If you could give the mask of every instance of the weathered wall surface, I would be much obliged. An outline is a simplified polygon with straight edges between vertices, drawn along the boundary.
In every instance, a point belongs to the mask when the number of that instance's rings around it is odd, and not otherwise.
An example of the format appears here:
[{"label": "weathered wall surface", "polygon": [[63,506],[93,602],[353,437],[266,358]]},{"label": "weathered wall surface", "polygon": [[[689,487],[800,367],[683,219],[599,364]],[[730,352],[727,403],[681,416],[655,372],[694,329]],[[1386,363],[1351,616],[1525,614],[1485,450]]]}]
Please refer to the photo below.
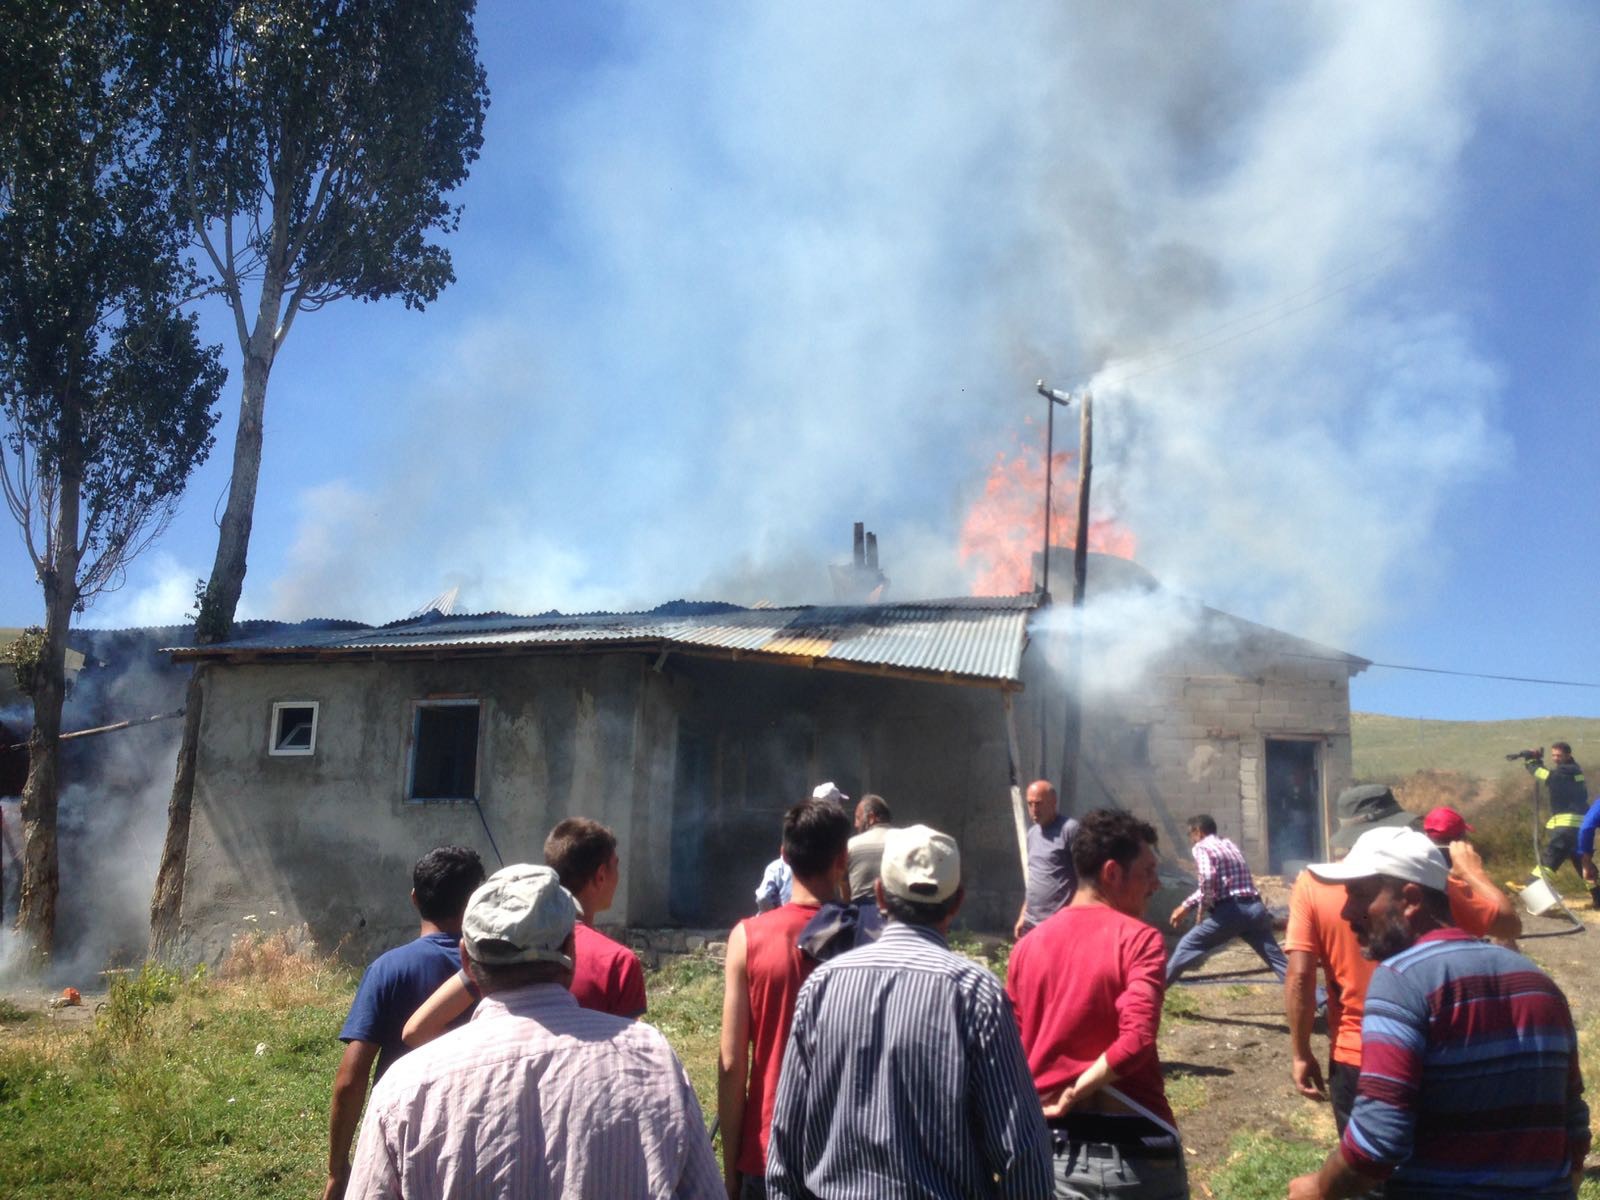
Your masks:
[{"label": "weathered wall surface", "polygon": [[1258,653],[1233,648],[1207,653],[1188,652],[1167,657],[1151,674],[1137,696],[1112,696],[1092,705],[1085,721],[1082,808],[1111,803],[1138,812],[1158,827],[1165,857],[1187,861],[1186,819],[1203,811],[1216,818],[1221,833],[1239,843],[1257,872],[1269,871],[1266,748],[1269,739],[1304,741],[1317,746],[1320,771],[1318,794],[1309,798],[1311,825],[1324,836],[1330,802],[1351,780],[1349,669],[1341,662]]},{"label": "weathered wall surface", "polygon": [[[408,901],[411,868],[419,855],[437,844],[456,843],[476,847],[491,871],[497,864],[484,823],[508,862],[541,860],[543,839],[553,823],[568,815],[591,815],[616,831],[625,865],[624,884],[610,917],[620,924],[663,907],[668,882],[662,846],[669,833],[675,722],[670,683],[633,654],[589,657],[222,666],[209,673],[183,919],[192,955],[214,957],[237,932],[305,922],[323,947],[343,946],[354,960],[415,935],[416,919]],[[410,802],[404,796],[414,701],[449,697],[480,697],[480,814],[471,803]],[[272,703],[308,700],[321,705],[314,756],[273,757],[266,752]]]}]

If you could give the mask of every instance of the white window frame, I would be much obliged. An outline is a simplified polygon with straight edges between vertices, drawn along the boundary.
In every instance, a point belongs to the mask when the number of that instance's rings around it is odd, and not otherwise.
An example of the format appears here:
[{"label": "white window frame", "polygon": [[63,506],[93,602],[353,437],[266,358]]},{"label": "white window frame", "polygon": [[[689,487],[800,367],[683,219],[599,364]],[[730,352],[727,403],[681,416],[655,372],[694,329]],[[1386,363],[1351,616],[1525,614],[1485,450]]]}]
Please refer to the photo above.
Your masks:
[{"label": "white window frame", "polygon": [[[301,757],[314,755],[315,751],[320,715],[320,702],[313,700],[294,700],[273,703],[270,718],[268,740],[268,752],[270,756],[292,756]],[[304,747],[280,747],[278,743],[279,739],[279,714],[286,709],[303,709],[310,708],[312,712],[310,743]]]},{"label": "white window frame", "polygon": [[[452,697],[446,698],[416,700],[411,703],[409,730],[407,738],[404,796],[404,803],[418,805],[464,803],[477,803],[482,787],[484,756],[484,716],[485,706],[481,697]],[[416,757],[421,714],[424,709],[452,708],[475,707],[478,713],[478,725],[474,748],[474,783],[473,794],[466,796],[438,797],[418,797],[414,794]]]}]

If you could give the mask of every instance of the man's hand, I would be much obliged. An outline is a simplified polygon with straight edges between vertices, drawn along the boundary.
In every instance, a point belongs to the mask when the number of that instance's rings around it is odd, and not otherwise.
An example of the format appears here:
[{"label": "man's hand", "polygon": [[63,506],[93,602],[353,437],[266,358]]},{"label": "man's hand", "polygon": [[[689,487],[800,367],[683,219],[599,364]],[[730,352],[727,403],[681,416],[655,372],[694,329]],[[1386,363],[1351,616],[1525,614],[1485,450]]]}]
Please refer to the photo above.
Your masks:
[{"label": "man's hand", "polygon": [[1591,855],[1583,856],[1581,871],[1582,876],[1586,883],[1593,885],[1600,881],[1600,874],[1597,870]]},{"label": "man's hand", "polygon": [[1314,1173],[1298,1177],[1290,1181],[1288,1193],[1289,1200],[1322,1200],[1322,1193],[1319,1183],[1319,1176]]},{"label": "man's hand", "polygon": [[326,1183],[323,1195],[323,1200],[340,1200],[344,1197],[351,1169],[348,1161],[343,1164],[342,1169],[331,1170]]},{"label": "man's hand", "polygon": [[1322,1102],[1327,1099],[1325,1082],[1318,1062],[1312,1058],[1294,1057],[1292,1068],[1292,1075],[1296,1088],[1302,1095]]},{"label": "man's hand", "polygon": [[1179,905],[1172,912],[1169,918],[1169,924],[1175,929],[1180,928],[1184,921],[1189,910],[1187,906],[1183,905]]},{"label": "man's hand", "polygon": [[1066,1086],[1058,1095],[1055,1100],[1042,1106],[1043,1113],[1047,1120],[1059,1118],[1069,1112],[1082,1097],[1075,1082]]},{"label": "man's hand", "polygon": [[1015,924],[1013,932],[1013,937],[1014,941],[1020,939],[1026,931],[1025,917],[1019,916]]},{"label": "man's hand", "polygon": [[1483,872],[1483,863],[1480,853],[1470,841],[1460,839],[1450,843],[1448,849],[1452,865],[1463,871],[1478,873]]}]

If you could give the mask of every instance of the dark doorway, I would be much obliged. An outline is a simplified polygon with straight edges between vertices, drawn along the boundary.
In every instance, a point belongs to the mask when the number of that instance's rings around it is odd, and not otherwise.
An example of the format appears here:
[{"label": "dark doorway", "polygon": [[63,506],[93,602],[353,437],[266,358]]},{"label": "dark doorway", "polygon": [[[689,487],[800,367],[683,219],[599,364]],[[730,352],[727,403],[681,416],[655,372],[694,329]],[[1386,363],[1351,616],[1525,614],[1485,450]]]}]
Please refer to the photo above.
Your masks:
[{"label": "dark doorway", "polygon": [[1267,739],[1266,744],[1266,781],[1269,872],[1286,875],[1285,866],[1313,861],[1322,857],[1322,793],[1319,740],[1291,739]]},{"label": "dark doorway", "polygon": [[669,894],[669,912],[673,922],[693,926],[703,922],[706,914],[705,873],[704,869],[707,834],[707,815],[712,811],[713,789],[712,741],[702,732],[680,723],[676,758]]}]

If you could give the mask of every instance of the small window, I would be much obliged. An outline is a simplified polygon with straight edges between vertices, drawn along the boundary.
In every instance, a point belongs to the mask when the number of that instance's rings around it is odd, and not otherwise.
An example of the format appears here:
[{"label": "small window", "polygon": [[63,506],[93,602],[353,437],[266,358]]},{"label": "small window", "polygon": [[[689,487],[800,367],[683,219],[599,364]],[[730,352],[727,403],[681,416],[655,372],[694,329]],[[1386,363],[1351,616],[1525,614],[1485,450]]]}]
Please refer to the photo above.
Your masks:
[{"label": "small window", "polygon": [[315,701],[275,702],[272,709],[269,749],[270,755],[307,756],[314,754],[319,704]]},{"label": "small window", "polygon": [[474,800],[477,795],[477,761],[480,705],[476,699],[417,703],[415,710],[412,744],[409,797],[413,800]]}]

